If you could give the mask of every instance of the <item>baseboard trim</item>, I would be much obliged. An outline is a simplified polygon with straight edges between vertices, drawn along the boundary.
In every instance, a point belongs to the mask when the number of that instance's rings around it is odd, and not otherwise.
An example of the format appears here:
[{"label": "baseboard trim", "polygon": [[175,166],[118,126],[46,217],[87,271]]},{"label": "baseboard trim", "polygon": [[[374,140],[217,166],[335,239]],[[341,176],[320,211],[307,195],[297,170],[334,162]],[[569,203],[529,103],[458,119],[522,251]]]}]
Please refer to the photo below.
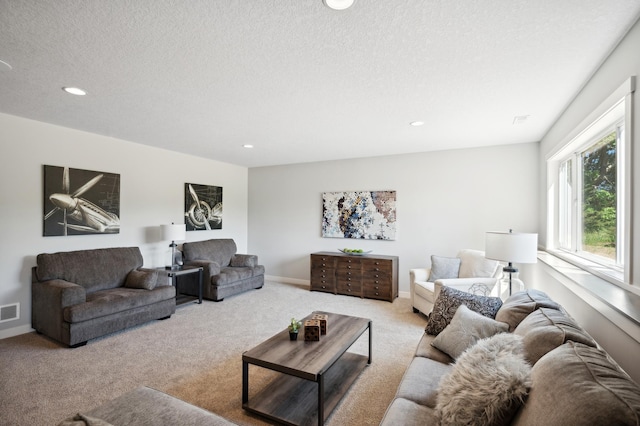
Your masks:
[{"label": "baseboard trim", "polygon": [[0,330],[0,340],[3,339],[16,336],[23,334],[29,333],[33,331],[36,331],[29,325],[23,325],[4,330]]}]

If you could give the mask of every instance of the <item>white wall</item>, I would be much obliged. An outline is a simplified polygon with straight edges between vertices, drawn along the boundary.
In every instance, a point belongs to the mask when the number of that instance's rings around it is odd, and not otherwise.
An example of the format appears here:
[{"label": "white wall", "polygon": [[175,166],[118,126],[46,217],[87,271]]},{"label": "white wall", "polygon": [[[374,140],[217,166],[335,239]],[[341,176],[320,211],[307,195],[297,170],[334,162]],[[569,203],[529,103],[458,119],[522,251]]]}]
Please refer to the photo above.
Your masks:
[{"label": "white wall", "polygon": [[[246,168],[65,128],[0,113],[0,157],[3,161],[0,170],[0,193],[2,204],[0,211],[0,233],[3,237],[0,247],[0,269],[2,273],[0,284],[0,305],[20,302],[21,314],[19,320],[0,323],[0,338],[31,330],[31,267],[35,265],[35,257],[38,253],[121,246],[139,246],[147,267],[162,266],[169,262],[169,243],[160,239],[159,225],[173,222],[184,223],[184,183],[192,183],[223,186],[223,230],[187,232],[187,240],[193,241],[211,238],[234,238],[241,253],[247,249],[247,198],[248,172]],[[121,182],[120,214],[121,224],[120,234],[58,237],[43,237],[43,165],[67,166],[72,168],[101,171],[120,174]]]},{"label": "white wall", "polygon": [[[409,268],[429,266],[431,254],[454,256],[462,248],[484,249],[485,231],[515,229],[524,232],[537,232],[538,214],[538,143],[436,152],[249,169],[249,247],[266,267],[267,275],[303,281],[309,281],[309,253],[322,250],[335,251],[342,247],[361,248],[378,254],[399,255],[399,286],[401,292],[409,292]],[[397,240],[391,241],[321,238],[322,192],[353,190],[397,190]]]}]

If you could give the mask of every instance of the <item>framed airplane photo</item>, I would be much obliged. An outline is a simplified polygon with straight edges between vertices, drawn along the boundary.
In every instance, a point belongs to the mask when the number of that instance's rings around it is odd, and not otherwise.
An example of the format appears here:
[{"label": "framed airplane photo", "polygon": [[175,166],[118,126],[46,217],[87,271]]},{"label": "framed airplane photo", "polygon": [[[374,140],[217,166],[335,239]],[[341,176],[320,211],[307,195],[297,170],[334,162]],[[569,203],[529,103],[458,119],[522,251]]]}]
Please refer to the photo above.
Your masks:
[{"label": "framed airplane photo", "polygon": [[57,236],[119,233],[120,223],[120,174],[44,165],[43,236]]}]

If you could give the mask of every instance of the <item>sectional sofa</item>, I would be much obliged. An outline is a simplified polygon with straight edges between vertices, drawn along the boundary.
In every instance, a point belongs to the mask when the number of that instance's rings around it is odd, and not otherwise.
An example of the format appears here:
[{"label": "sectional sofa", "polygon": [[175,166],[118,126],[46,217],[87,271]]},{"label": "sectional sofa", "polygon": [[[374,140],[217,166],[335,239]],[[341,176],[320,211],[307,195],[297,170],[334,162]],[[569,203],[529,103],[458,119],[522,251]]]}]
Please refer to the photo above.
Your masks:
[{"label": "sectional sofa", "polygon": [[539,425],[640,425],[640,388],[560,305],[540,291],[530,290],[516,293],[503,302],[471,295],[444,286],[430,316],[426,331],[419,343],[412,361],[406,371],[394,399],[388,408],[381,426],[444,425],[469,424],[471,418],[474,424],[510,424],[522,426]]}]

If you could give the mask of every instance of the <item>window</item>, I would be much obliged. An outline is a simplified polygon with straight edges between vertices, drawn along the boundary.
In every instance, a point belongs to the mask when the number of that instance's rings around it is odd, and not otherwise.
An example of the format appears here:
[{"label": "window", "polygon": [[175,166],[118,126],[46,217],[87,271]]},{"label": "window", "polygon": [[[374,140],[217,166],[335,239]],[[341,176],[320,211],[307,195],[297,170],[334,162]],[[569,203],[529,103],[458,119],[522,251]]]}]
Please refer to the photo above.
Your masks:
[{"label": "window", "polygon": [[571,155],[561,163],[559,170],[559,204],[561,208],[559,214],[559,247],[600,263],[619,268],[623,267],[623,245],[618,244],[624,221],[622,204],[624,197],[618,193],[618,169],[624,170],[623,154],[617,147],[623,146],[620,141],[624,134],[624,121],[613,124],[612,128],[607,129],[604,136],[589,141],[585,148]]},{"label": "window", "polygon": [[550,250],[569,256],[575,264],[619,283],[630,282],[625,266],[629,262],[627,255],[630,243],[628,235],[630,196],[625,190],[630,184],[630,166],[625,154],[630,142],[627,136],[631,125],[630,104],[635,81],[632,77],[593,112],[560,146],[559,150],[547,160],[549,185],[549,214]]}]

